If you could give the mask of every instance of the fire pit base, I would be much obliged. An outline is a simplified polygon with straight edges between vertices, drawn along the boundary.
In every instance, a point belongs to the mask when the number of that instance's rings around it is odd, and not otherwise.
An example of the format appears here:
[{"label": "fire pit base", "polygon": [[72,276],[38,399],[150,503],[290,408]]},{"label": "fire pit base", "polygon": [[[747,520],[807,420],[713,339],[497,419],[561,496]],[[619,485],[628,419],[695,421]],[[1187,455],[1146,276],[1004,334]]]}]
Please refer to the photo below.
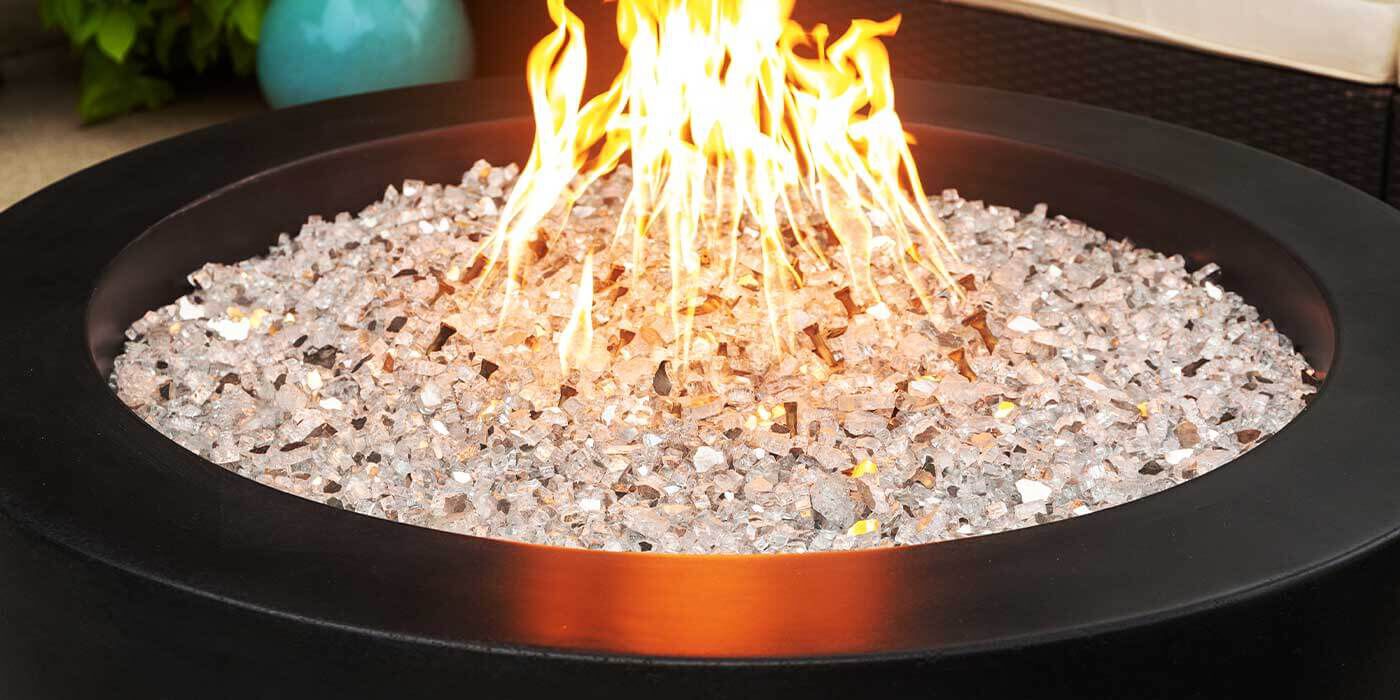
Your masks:
[{"label": "fire pit base", "polygon": [[1389,356],[1400,335],[1388,317],[1400,296],[1391,261],[1400,260],[1400,215],[1355,190],[1289,163],[1203,135],[1112,112],[983,90],[914,83],[900,84],[901,113],[914,127],[925,183],[1025,209],[1038,201],[1148,247],[1222,265],[1224,281],[1276,322],[1327,379],[1313,405],[1271,441],[1223,468],[1166,492],[1075,520],[962,541],[854,553],[739,557],[671,557],[564,550],[462,537],[363,517],[266,489],[201,460],[157,434],[121,405],[104,382],[124,330],[137,315],[183,294],[185,273],[208,260],[233,261],[256,254],[315,209],[329,215],[373,201],[386,181],[453,179],[471,159],[519,160],[529,142],[525,100],[504,83],[468,83],[375,94],[282,111],[157,144],[71,177],[0,215],[0,231],[19,264],[0,284],[10,300],[0,330],[10,354],[0,486],[0,681],[15,698],[187,693],[224,697],[562,693],[574,697],[801,697],[879,693],[893,697],[1237,697],[1247,693],[1313,697],[1387,697],[1400,683],[1400,546],[1400,447],[1386,438],[1400,381]]}]

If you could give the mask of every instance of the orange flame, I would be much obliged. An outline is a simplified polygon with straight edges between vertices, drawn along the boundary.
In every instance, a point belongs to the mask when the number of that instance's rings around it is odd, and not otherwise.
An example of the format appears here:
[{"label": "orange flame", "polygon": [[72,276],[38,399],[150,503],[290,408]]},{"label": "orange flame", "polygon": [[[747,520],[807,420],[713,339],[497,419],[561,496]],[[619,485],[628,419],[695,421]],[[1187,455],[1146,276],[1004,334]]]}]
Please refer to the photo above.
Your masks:
[{"label": "orange flame", "polygon": [[[583,22],[559,0],[548,0],[549,12],[558,28],[535,46],[528,59],[527,74],[537,131],[531,155],[480,254],[487,262],[482,286],[505,264],[504,318],[522,286],[526,254],[542,223],[557,206],[568,208],[589,185],[612,170],[630,153],[633,178],[613,243],[630,247],[631,273],[638,276],[646,267],[645,243],[658,237],[668,241],[669,311],[678,338],[688,352],[694,309],[718,273],[733,277],[742,255],[741,237],[755,239],[762,270],[764,299],[771,335],[780,347],[788,347],[796,330],[787,326],[786,297],[802,281],[793,259],[802,255],[823,266],[830,251],[838,248],[857,303],[877,303],[880,297],[871,273],[874,211],[895,243],[889,253],[927,310],[932,302],[918,267],[956,296],[959,291],[942,262],[956,256],[927,202],[894,101],[888,55],[880,39],[896,32],[899,16],[884,22],[857,20],[834,42],[824,24],[807,31],[789,18],[794,0],[619,0],[617,10],[618,33],[628,57],[609,90],[583,102],[588,57]],[[586,355],[592,288],[590,256],[559,348],[564,370]],[[799,198],[819,208],[836,243],[833,247],[796,219]]]}]

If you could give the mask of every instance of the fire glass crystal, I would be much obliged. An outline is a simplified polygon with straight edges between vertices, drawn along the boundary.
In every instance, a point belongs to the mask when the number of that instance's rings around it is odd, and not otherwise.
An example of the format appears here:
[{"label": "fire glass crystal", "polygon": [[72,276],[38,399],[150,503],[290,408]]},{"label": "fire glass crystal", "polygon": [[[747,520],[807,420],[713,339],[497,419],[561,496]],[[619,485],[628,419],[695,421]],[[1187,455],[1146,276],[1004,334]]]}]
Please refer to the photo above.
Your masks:
[{"label": "fire glass crystal", "polygon": [[[562,373],[555,345],[570,316],[582,259],[614,232],[631,176],[625,167],[591,185],[566,219],[562,208],[551,213],[514,311],[501,320],[498,295],[472,295],[473,254],[492,231],[518,171],[481,162],[454,185],[405,182],[356,216],[311,219],[296,236],[282,236],[266,256],[230,265],[210,264],[191,275],[192,292],[134,322],[111,381],[119,396],[141,417],[181,445],[243,476],[296,495],[374,516],[467,534],[599,549],[677,552],[787,552],[924,543],[1033,525],[1124,503],[1204,473],[1265,442],[1300,411],[1313,386],[1302,378],[1310,370],[1288,341],[1241,298],[1211,282],[1213,266],[1192,273],[1181,258],[1137,248],[1039,207],[1029,215],[944,193],[929,200],[963,259],[954,273],[966,299],[939,294],[926,314],[898,271],[898,252],[888,247],[872,258],[881,304],[857,305],[840,255],[805,268],[787,313],[802,332],[787,349],[752,340],[768,321],[756,269],[708,280],[687,353],[667,311],[669,271],[596,252],[589,362]],[[795,216],[815,228],[821,213],[802,209]]]}]

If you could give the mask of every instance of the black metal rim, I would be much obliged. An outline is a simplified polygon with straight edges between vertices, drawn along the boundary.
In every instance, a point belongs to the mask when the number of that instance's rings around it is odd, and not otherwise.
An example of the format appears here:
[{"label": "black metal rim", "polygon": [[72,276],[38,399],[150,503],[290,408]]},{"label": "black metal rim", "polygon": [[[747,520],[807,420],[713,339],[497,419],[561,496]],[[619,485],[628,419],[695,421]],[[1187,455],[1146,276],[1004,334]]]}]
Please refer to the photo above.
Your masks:
[{"label": "black metal rim", "polygon": [[920,547],[833,554],[698,557],[587,552],[492,541],[406,527],[321,506],[259,486],[206,463],[157,434],[118,403],[94,369],[88,347],[88,299],[102,272],[125,246],[169,214],[235,183],[335,148],[525,113],[513,81],[439,85],[350,98],[255,117],[155,144],[70,177],[0,214],[0,230],[17,268],[1,280],[0,339],[9,353],[0,455],[0,513],[25,530],[94,562],[261,613],[391,638],[490,651],[753,664],[784,661],[925,657],[1045,642],[1138,625],[1235,602],[1353,560],[1400,531],[1400,447],[1385,434],[1400,380],[1387,354],[1400,335],[1387,318],[1400,296],[1391,261],[1400,260],[1400,214],[1343,184],[1261,152],[1187,130],[1104,110],[975,88],[908,82],[899,86],[905,120],[1008,139],[1081,157],[1161,182],[1248,221],[1307,262],[1329,298],[1338,338],[1325,391],[1287,430],[1228,467],[1163,493],[1083,518],[987,537]]}]

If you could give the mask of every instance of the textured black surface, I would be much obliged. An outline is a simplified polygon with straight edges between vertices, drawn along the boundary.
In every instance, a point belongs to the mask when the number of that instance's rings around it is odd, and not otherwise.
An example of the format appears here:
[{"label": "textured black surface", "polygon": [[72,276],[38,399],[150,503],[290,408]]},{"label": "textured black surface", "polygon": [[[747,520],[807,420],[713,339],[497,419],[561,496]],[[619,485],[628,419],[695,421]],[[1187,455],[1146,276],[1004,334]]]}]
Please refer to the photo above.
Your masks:
[{"label": "textured black surface", "polygon": [[1230,465],[1162,493],[1085,517],[996,535],[916,547],[790,556],[686,557],[579,551],[499,542],[410,527],[346,512],[270,489],[203,461],[147,427],[112,395],[98,369],[116,348],[115,336],[137,313],[180,292],[183,275],[201,261],[247,256],[313,212],[354,211],[399,177],[452,178],[474,157],[520,158],[530,135],[521,96],[497,83],[453,84],[362,96],[275,112],[148,146],[66,179],[0,214],[0,235],[21,265],[0,280],[0,344],[7,348],[0,430],[0,697],[535,697],[542,692],[584,697],[1220,697],[1392,697],[1397,681],[1397,535],[1400,525],[1400,445],[1389,439],[1400,378],[1390,353],[1400,336],[1388,313],[1399,303],[1397,212],[1334,180],[1237,144],[1114,112],[982,89],[902,81],[899,86],[926,180],[961,183],[968,195],[1024,206],[1043,197],[1063,212],[1194,261],[1219,260],[1228,272],[1223,280],[1276,320],[1329,375],[1321,394],[1291,426]]},{"label": "textured black surface", "polygon": [[[989,87],[1065,99],[1152,117],[1245,143],[1312,167],[1376,196],[1383,196],[1387,177],[1392,87],[1363,85],[1257,63],[1011,15],[928,0],[800,0],[795,8],[802,22],[825,21],[839,31],[854,17],[883,18],[902,12],[904,21],[898,36],[889,42],[896,76]],[[532,42],[552,28],[541,3],[527,4],[474,0],[471,7],[479,26],[512,27],[512,32],[488,32],[480,39],[483,75],[523,75],[524,58]],[[611,27],[613,6],[592,0],[574,0],[568,5],[586,21],[596,65],[594,79],[614,71],[619,57]]]},{"label": "textured black surface", "polygon": [[903,11],[905,22],[893,48],[897,70],[906,77],[987,86],[1087,103],[1160,119],[1252,145],[1331,175],[1374,195],[1381,195],[1386,162],[1392,87],[1362,85],[1267,65],[1232,59],[1180,48],[1004,14],[937,3],[890,0],[846,0],[841,11],[855,16]]},{"label": "textured black surface", "polygon": [[1392,100],[1391,112],[1392,116],[1392,125],[1389,137],[1389,160],[1387,172],[1385,198],[1393,206],[1400,207],[1400,94],[1397,94]]}]

